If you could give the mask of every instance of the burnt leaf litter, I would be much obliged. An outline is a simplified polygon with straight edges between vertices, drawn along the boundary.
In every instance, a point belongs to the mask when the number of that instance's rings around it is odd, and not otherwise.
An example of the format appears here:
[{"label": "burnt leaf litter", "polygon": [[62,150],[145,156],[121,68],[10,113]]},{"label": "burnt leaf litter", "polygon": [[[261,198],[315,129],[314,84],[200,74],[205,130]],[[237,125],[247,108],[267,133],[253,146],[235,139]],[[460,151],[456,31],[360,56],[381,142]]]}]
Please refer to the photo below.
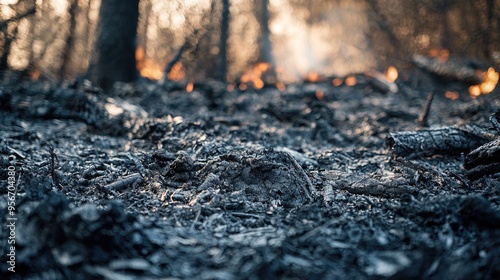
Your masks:
[{"label": "burnt leaf litter", "polygon": [[[358,85],[336,87],[327,82],[292,84],[283,92],[271,86],[260,90],[228,91],[225,84],[211,81],[194,85],[194,92],[186,93],[182,85],[172,83],[160,86],[154,82],[143,80],[133,84],[118,84],[108,96],[87,82],[59,85],[46,82],[24,82],[0,85],[1,133],[0,142],[1,183],[0,215],[4,226],[8,218],[7,170],[15,156],[17,165],[16,232],[16,273],[7,272],[8,230],[2,225],[1,279],[22,279],[430,279],[500,279],[500,186],[498,173],[470,178],[463,166],[466,152],[434,154],[427,152],[413,157],[395,156],[385,141],[391,133],[421,130],[417,120],[425,103],[427,92],[413,89],[410,82],[398,81],[399,93],[380,93],[360,77]],[[463,92],[457,101],[446,99],[443,94],[447,87],[464,87],[456,84],[438,84],[428,121],[434,127],[471,125],[495,131],[489,117],[500,109],[500,100],[497,92],[471,99]],[[498,157],[490,156],[489,161],[498,164]]]}]

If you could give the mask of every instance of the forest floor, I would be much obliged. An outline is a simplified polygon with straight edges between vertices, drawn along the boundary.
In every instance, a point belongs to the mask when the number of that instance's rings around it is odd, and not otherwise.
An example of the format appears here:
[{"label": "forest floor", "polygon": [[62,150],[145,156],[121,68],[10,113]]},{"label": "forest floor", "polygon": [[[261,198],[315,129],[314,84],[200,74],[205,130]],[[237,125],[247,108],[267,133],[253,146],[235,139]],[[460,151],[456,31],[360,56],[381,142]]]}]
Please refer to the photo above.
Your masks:
[{"label": "forest floor", "polygon": [[[228,91],[219,83],[195,84],[194,92],[186,93],[182,87],[160,86],[148,81],[116,86],[113,100],[88,85],[55,85],[44,82],[23,82],[0,86],[0,155],[1,279],[21,279],[442,279],[500,279],[500,176],[496,174],[473,180],[467,178],[463,165],[463,154],[446,154],[427,157],[395,158],[385,143],[390,132],[421,130],[416,120],[425,103],[427,92],[413,89],[410,82],[398,82],[400,92],[384,94],[374,90],[368,82],[359,79],[358,85],[333,87],[330,83],[308,83],[288,85],[284,93],[272,87],[256,91]],[[465,93],[466,86],[454,83],[432,85],[437,90],[428,119],[431,127],[471,124],[488,128],[490,115],[500,109],[499,92],[472,99]],[[8,176],[9,166],[15,166],[17,191],[14,208],[9,209]],[[11,231],[6,226],[15,216],[15,273],[8,271]],[[460,91],[460,97],[453,101],[444,97],[445,89]]]}]

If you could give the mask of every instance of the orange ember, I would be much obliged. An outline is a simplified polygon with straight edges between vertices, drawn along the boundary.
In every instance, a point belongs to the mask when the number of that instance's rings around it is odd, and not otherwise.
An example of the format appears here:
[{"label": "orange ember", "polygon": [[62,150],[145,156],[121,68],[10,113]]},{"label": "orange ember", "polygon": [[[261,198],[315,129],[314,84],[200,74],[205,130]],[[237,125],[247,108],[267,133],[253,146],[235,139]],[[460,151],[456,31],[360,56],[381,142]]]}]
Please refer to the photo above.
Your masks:
[{"label": "orange ember", "polygon": [[[246,70],[243,74],[240,79],[240,82],[244,84],[249,83],[251,83],[254,88],[257,89],[262,89],[264,86],[264,82],[262,78],[263,73],[267,71],[271,68],[271,64],[266,62],[260,62],[251,68]],[[243,90],[247,88],[246,85],[243,88],[240,84],[240,90]]]},{"label": "orange ember", "polygon": [[357,81],[355,76],[353,75],[348,75],[345,79],[345,85],[349,86],[353,86],[356,85]]},{"label": "orange ember", "polygon": [[428,55],[431,57],[433,57],[437,58],[438,61],[442,62],[446,62],[448,59],[450,54],[448,50],[444,49],[432,49],[428,51]]},{"label": "orange ember", "polygon": [[286,89],[285,83],[284,85],[282,82],[278,82],[275,84],[277,89],[281,91],[285,91]]},{"label": "orange ember", "polygon": [[490,67],[484,74],[484,82],[478,85],[474,85],[469,87],[469,93],[472,98],[478,97],[479,95],[483,94],[487,94],[493,91],[495,88],[499,80],[499,73],[495,71],[494,67]]},{"label": "orange ember", "polygon": [[332,81],[332,85],[337,86],[335,87],[342,85],[343,81],[342,78],[334,78]]},{"label": "orange ember", "polygon": [[314,71],[311,71],[307,73],[305,81],[306,80],[307,82],[314,83],[319,82],[323,80],[323,78],[318,72]]},{"label": "orange ember", "polygon": [[190,82],[190,83],[187,84],[186,88],[186,92],[192,92],[194,88],[194,84]]},{"label": "orange ember", "polygon": [[163,71],[161,67],[152,60],[145,57],[144,49],[142,47],[138,47],[136,50],[135,54],[136,62],[136,67],[142,77],[148,78],[153,80],[157,80],[161,79],[163,75]]},{"label": "orange ember", "polygon": [[243,83],[241,84],[240,84],[238,88],[241,90],[242,90],[242,91],[247,89],[247,85]]},{"label": "orange ember", "polygon": [[178,62],[173,65],[171,70],[168,74],[168,79],[172,81],[179,81],[183,79],[184,79],[185,75],[182,64],[181,62]]},{"label": "orange ember", "polygon": [[393,66],[390,66],[385,73],[385,75],[388,81],[392,83],[393,82],[398,78],[398,73],[397,69]]},{"label": "orange ember", "polygon": [[457,100],[459,97],[459,93],[455,91],[448,91],[448,89],[445,93],[445,97],[452,100]]},{"label": "orange ember", "polygon": [[317,91],[316,89],[315,95],[318,100],[323,100],[324,98],[324,93],[323,91],[318,89]]},{"label": "orange ember", "polygon": [[37,81],[40,77],[41,76],[41,72],[39,68],[35,68],[32,72],[31,70],[30,77],[30,79],[33,81]]}]

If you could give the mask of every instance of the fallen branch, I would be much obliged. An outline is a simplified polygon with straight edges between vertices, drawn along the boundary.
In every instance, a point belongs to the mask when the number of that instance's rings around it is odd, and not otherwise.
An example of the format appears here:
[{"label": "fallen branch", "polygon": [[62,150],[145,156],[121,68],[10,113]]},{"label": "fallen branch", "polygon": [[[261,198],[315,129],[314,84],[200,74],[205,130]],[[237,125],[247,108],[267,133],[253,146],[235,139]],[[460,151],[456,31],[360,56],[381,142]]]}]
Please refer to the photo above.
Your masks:
[{"label": "fallen branch", "polygon": [[471,179],[477,179],[483,176],[494,174],[500,172],[500,138],[495,140],[481,146],[469,153],[466,157],[464,161],[464,168],[467,169],[467,176]]},{"label": "fallen branch", "polygon": [[390,133],[386,140],[387,144],[394,156],[412,157],[427,156],[431,156],[437,154],[457,154],[463,152],[467,152],[495,139],[496,135],[485,129],[475,126],[466,125],[458,127],[447,127],[438,129],[434,129],[415,131],[407,131]]},{"label": "fallen branch", "polygon": [[164,71],[164,75],[161,81],[163,83],[168,80],[168,76],[170,72],[171,72],[173,67],[180,59],[185,50],[187,49],[188,45],[187,40],[177,51],[173,58],[172,59],[165,67]]},{"label": "fallen branch", "polygon": [[121,190],[133,185],[136,184],[142,180],[142,178],[140,174],[139,173],[135,173],[130,175],[126,176],[119,180],[109,184],[103,187],[105,190]]},{"label": "fallen branch", "polygon": [[421,55],[416,54],[412,56],[412,60],[415,65],[429,72],[442,77],[456,80],[472,84],[479,84],[483,82],[485,77],[478,71],[472,68],[465,65],[462,65],[457,62],[453,62],[452,60],[448,60],[443,62],[433,58],[428,57]]},{"label": "fallen branch", "polygon": [[432,91],[428,94],[426,102],[424,106],[421,114],[418,119],[419,124],[423,127],[428,127],[428,117],[435,92],[433,91]]}]

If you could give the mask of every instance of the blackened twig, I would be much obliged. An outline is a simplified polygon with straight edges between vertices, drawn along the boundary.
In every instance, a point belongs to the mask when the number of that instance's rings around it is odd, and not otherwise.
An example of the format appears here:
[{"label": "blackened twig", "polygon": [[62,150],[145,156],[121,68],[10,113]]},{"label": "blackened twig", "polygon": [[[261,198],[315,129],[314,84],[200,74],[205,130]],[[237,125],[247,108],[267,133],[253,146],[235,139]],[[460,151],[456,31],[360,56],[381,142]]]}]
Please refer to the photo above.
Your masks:
[{"label": "blackened twig", "polygon": [[435,92],[434,93],[434,90],[430,91],[427,97],[427,99],[422,111],[422,112],[418,119],[419,124],[423,127],[428,127],[428,117]]},{"label": "blackened twig", "polygon": [[130,175],[129,175],[119,180],[109,184],[105,186],[104,187],[105,190],[119,190],[124,189],[138,182],[142,179],[141,175],[139,173],[135,173]]},{"label": "blackened twig", "polygon": [[170,62],[165,66],[164,72],[164,76],[162,79],[163,84],[166,80],[168,80],[168,76],[172,69],[175,64],[179,61],[182,56],[182,55],[187,48],[188,46],[188,42],[186,41],[177,51],[176,53]]}]

